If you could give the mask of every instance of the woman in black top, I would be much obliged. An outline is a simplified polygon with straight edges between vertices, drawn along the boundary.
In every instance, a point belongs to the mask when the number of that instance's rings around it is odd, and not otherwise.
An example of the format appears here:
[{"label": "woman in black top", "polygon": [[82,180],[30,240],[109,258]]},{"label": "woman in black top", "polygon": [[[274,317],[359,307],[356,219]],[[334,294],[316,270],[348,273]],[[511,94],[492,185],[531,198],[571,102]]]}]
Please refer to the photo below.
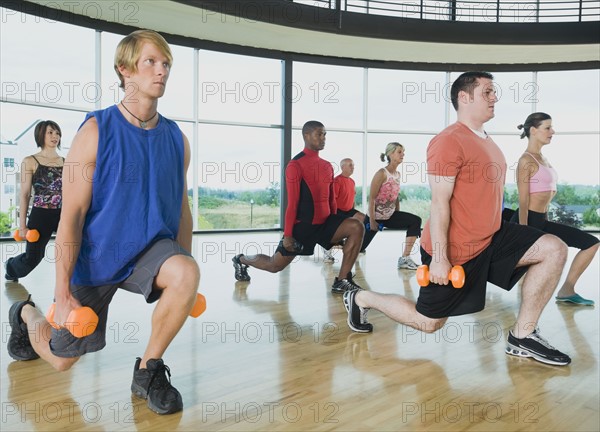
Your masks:
[{"label": "woman in black top", "polygon": [[[5,279],[14,281],[29,274],[44,258],[45,248],[51,237],[52,233],[56,232],[60,218],[62,199],[62,174],[64,159],[56,152],[60,147],[62,133],[59,125],[48,119],[37,124],[34,132],[36,144],[41,149],[38,153],[25,157],[22,163],[19,221],[19,235],[25,239],[28,230],[36,229],[40,234],[38,242],[27,242],[26,252],[7,261]],[[27,218],[32,187],[34,192],[31,212]]]}]

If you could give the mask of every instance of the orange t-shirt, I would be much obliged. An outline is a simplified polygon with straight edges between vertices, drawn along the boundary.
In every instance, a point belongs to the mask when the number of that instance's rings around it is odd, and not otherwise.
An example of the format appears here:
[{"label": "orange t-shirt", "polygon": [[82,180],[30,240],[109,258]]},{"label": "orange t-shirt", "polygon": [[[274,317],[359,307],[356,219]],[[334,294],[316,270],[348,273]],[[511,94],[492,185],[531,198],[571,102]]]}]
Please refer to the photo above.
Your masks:
[{"label": "orange t-shirt", "polygon": [[355,187],[355,183],[353,179],[349,177],[346,177],[340,174],[334,178],[334,192],[338,210],[348,211],[354,208],[355,195],[356,195]]},{"label": "orange t-shirt", "polygon": [[[460,265],[479,255],[491,242],[492,236],[500,229],[504,186],[507,167],[503,153],[490,137],[481,138],[465,125],[457,122],[445,129],[432,139],[427,150],[427,171],[429,175],[456,177],[452,196],[450,200],[450,218],[448,232],[448,245],[442,245],[452,265]],[[428,219],[423,229],[421,245],[431,256],[433,251]],[[433,213],[430,218],[436,218]]]}]

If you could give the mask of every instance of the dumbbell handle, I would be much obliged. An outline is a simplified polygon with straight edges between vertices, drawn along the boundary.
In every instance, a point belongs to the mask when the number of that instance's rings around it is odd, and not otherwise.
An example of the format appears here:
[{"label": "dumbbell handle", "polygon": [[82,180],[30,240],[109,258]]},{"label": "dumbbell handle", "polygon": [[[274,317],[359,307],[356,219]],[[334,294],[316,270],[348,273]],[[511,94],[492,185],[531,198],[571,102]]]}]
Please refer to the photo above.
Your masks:
[{"label": "dumbbell handle", "polygon": [[[464,269],[460,266],[453,266],[448,276],[448,278],[452,284],[453,288],[463,288],[465,281],[465,276]],[[429,270],[427,265],[420,265],[417,270],[416,276],[418,284],[423,287],[428,286],[430,281],[429,278]]]},{"label": "dumbbell handle", "polygon": [[96,330],[98,323],[98,315],[89,307],[80,307],[72,310],[63,326],[59,326],[54,320],[56,304],[54,302],[50,307],[46,315],[46,319],[51,326],[56,329],[65,328],[75,337],[80,338],[91,335]]},{"label": "dumbbell handle", "polygon": [[[383,223],[379,223],[378,226],[378,231],[382,231],[384,227]],[[365,225],[366,230],[370,230],[370,222],[367,222]]]},{"label": "dumbbell handle", "polygon": [[13,238],[17,241],[22,241],[25,239],[29,242],[33,243],[38,241],[40,236],[38,230],[34,229],[29,229],[26,234],[25,238],[21,237],[19,229],[16,229],[13,235]]}]

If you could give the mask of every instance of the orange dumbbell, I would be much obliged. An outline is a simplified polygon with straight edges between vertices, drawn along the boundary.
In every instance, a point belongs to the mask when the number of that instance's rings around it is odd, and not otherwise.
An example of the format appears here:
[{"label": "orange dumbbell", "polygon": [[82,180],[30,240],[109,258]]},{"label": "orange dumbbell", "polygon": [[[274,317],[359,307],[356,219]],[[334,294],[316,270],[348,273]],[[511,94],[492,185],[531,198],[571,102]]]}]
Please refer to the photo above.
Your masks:
[{"label": "orange dumbbell", "polygon": [[[27,231],[25,238],[28,242],[36,242],[38,241],[40,236],[39,231],[35,229],[32,229]],[[19,242],[24,240],[24,238],[20,236],[19,229],[16,229],[13,235],[14,240],[19,241]]]},{"label": "orange dumbbell", "polygon": [[197,296],[196,301],[189,315],[195,318],[199,316],[203,313],[204,313],[207,307],[206,303],[206,299],[202,294],[198,293],[197,292]]},{"label": "orange dumbbell", "polygon": [[[67,329],[72,335],[78,338],[89,336],[96,330],[98,323],[98,315],[89,307],[80,307],[71,311],[65,323],[62,327]],[[55,306],[56,306],[54,302],[50,307],[46,315],[46,318],[50,325],[57,330],[61,328],[54,320]]]},{"label": "orange dumbbell", "polygon": [[[452,284],[454,288],[463,288],[465,281],[465,276],[464,269],[460,266],[454,266],[448,275],[448,279]],[[423,287],[428,286],[430,282],[429,277],[429,270],[427,265],[422,265],[417,268],[416,276],[418,284]]]}]

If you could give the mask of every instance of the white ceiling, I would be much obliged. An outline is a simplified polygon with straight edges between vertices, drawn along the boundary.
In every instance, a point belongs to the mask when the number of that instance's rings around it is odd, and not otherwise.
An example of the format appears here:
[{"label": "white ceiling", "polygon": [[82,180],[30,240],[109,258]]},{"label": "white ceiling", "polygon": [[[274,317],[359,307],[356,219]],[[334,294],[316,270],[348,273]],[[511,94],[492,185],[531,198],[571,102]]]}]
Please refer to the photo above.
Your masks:
[{"label": "white ceiling", "polygon": [[496,45],[417,42],[349,36],[301,29],[262,22],[255,22],[237,17],[165,0],[150,0],[133,2],[129,0],[117,0],[90,2],[54,1],[32,1],[53,8],[140,28],[147,28],[162,32],[204,40],[293,53],[366,60],[425,63],[478,64],[517,64],[560,63],[600,61],[600,44],[563,45]]}]

